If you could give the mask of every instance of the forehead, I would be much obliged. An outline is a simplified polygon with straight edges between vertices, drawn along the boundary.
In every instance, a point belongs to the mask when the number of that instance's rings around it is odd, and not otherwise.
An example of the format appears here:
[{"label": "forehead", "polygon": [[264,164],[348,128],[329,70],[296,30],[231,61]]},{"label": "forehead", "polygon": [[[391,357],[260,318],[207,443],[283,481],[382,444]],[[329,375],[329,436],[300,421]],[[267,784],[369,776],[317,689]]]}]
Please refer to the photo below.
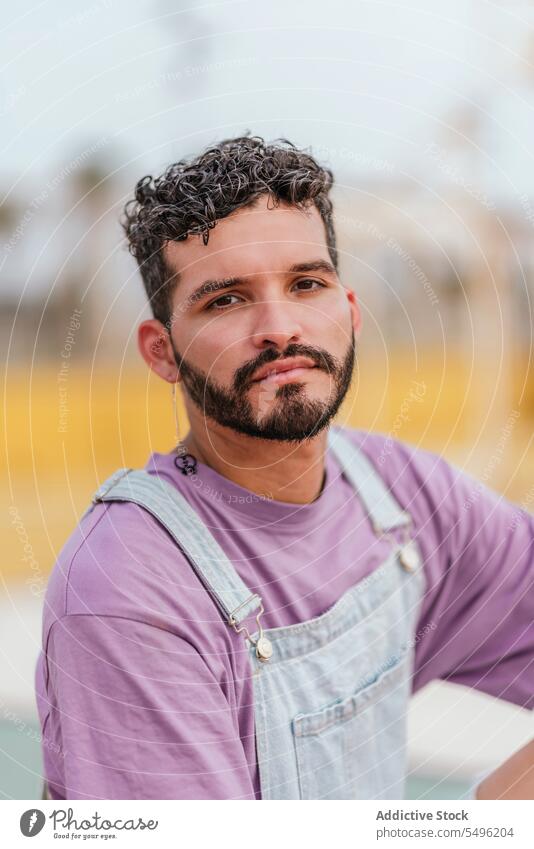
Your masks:
[{"label": "forehead", "polygon": [[164,250],[166,262],[172,270],[179,273],[181,282],[193,285],[207,277],[229,277],[235,275],[243,276],[283,270],[298,262],[305,262],[312,257],[330,260],[324,224],[317,209],[314,205],[304,210],[285,204],[272,208],[262,196],[255,204],[238,210],[220,221],[210,230],[208,244],[204,245],[201,235],[192,235],[182,242],[168,242]]}]

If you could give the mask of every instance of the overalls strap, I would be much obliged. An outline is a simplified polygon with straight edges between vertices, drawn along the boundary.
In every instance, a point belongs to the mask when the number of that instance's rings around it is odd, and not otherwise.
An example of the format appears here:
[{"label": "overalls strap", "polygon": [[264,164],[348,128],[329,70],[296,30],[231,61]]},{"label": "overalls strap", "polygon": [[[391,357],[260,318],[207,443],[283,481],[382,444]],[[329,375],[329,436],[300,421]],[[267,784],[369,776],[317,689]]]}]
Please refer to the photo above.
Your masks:
[{"label": "overalls strap", "polygon": [[336,428],[330,428],[328,439],[329,448],[333,451],[345,475],[355,488],[369,515],[376,533],[380,533],[411,524],[411,515],[401,508],[388,488],[379,473],[361,449],[358,448]]},{"label": "overalls strap", "polygon": [[252,613],[261,608],[261,597],[251,593],[239,576],[229,559],[195,511],[177,489],[166,481],[145,471],[122,468],[111,475],[93,496],[93,502],[127,501],[136,503],[154,516],[166,529],[189,559],[198,577],[213,596],[228,624],[239,624]]},{"label": "overalls strap", "polygon": [[[231,562],[196,512],[176,488],[166,481],[145,471],[122,468],[110,476],[93,496],[93,502],[130,501],[144,508],[162,524],[189,559],[198,577],[211,593],[228,623],[238,625],[253,613],[261,609],[262,601],[260,595],[252,594],[241,579]],[[381,533],[410,523],[410,514],[402,510],[372,464],[361,451],[337,430],[331,428],[328,437],[329,448],[333,451],[344,473],[355,488],[371,518],[375,532]]]}]

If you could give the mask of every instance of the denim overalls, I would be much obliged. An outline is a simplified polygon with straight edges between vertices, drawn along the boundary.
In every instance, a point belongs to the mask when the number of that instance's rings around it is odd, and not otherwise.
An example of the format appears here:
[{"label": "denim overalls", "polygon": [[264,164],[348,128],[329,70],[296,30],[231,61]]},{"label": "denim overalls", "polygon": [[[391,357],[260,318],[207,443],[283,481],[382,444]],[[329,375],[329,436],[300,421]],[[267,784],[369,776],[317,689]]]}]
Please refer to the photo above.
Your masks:
[{"label": "denim overalls", "polygon": [[96,492],[93,501],[133,501],[150,512],[171,534],[216,602],[225,622],[247,641],[253,678],[256,744],[262,799],[403,799],[406,768],[406,717],[411,689],[415,632],[424,585],[421,557],[416,542],[409,538],[410,515],[399,507],[372,464],[338,429],[330,428],[327,447],[334,452],[344,474],[354,486],[378,534],[387,536],[392,547],[384,563],[346,592],[331,608],[316,618],[295,625],[262,630],[262,599],[248,590],[231,563],[190,504],[173,486],[143,470],[118,469]]}]

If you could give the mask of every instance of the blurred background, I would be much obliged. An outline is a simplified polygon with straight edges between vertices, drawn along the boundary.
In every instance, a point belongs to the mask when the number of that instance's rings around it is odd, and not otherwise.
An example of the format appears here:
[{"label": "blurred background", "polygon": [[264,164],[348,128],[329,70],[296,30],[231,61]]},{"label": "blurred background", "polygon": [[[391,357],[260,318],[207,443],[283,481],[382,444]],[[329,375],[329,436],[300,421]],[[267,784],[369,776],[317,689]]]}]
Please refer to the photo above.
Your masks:
[{"label": "blurred background", "polygon": [[[33,695],[33,673],[40,642],[41,614],[47,575],[98,484],[119,466],[143,466],[151,450],[170,450],[174,438],[169,394],[142,362],[134,344],[137,323],[149,315],[137,270],[124,245],[118,218],[138,179],[217,140],[249,130],[268,139],[284,136],[313,153],[336,174],[335,202],[343,281],[357,292],[364,316],[356,387],[338,420],[352,427],[377,430],[441,454],[527,510],[534,510],[534,375],[532,359],[534,276],[534,2],[435,0],[289,2],[162,0],[35,3],[22,0],[3,15],[0,39],[0,342],[4,365],[2,496],[3,532],[0,593],[0,798],[37,798],[41,783],[40,737]],[[526,712],[459,687],[434,683],[416,696],[410,716],[410,796],[457,799],[474,775],[499,762],[532,735],[532,719]],[[425,388],[418,404],[408,401],[415,380]]]}]

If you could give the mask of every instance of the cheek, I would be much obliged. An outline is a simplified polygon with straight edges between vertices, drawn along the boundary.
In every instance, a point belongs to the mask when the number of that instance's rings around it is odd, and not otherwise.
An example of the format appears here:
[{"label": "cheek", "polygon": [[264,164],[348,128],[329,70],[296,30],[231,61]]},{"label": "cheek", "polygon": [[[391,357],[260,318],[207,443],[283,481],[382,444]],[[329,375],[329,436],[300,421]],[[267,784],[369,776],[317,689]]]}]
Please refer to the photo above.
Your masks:
[{"label": "cheek", "polygon": [[317,347],[325,349],[334,354],[338,354],[345,350],[350,340],[350,332],[351,326],[350,317],[344,309],[338,305],[315,315],[313,322],[303,329],[304,335],[304,340]]},{"label": "cheek", "polygon": [[330,340],[342,338],[352,324],[350,307],[346,298],[341,296],[336,292],[330,292],[327,297],[317,299],[312,309],[303,312],[303,328],[317,337],[318,335]]},{"label": "cheek", "polygon": [[212,378],[216,379],[220,384],[227,385],[233,379],[236,369],[244,363],[246,355],[243,351],[243,346],[230,327],[224,327],[222,323],[214,322],[209,326],[204,327],[189,338],[188,359]]},{"label": "cheek", "polygon": [[335,310],[327,317],[324,323],[324,335],[325,341],[332,345],[338,353],[345,352],[350,343],[353,330],[352,314],[347,301],[337,305]]}]

